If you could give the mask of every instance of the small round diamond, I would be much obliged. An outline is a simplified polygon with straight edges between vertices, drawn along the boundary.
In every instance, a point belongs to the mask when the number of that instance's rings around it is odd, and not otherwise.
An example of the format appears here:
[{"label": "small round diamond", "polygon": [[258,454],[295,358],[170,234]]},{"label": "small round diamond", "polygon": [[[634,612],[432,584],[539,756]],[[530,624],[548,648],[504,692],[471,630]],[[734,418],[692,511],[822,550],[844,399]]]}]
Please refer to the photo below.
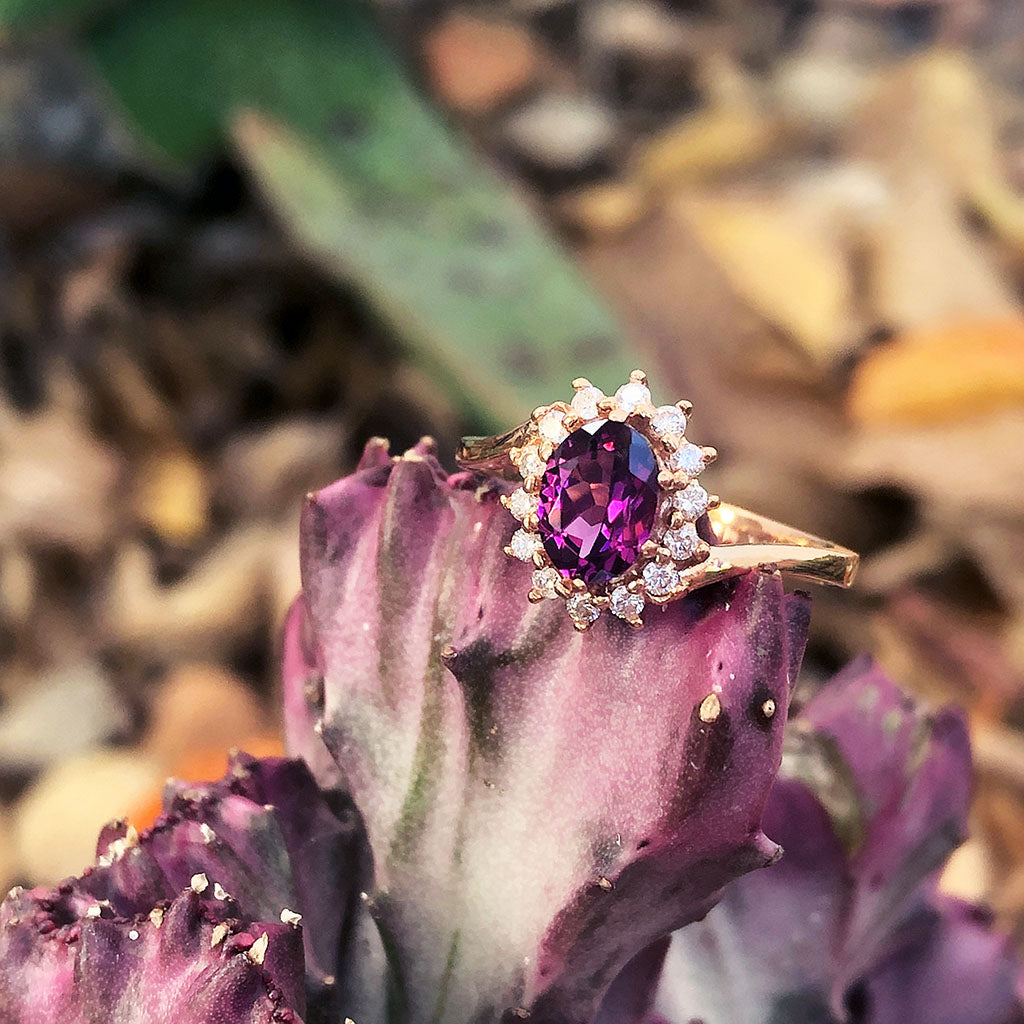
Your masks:
[{"label": "small round diamond", "polygon": [[557,584],[561,582],[562,578],[558,571],[552,567],[546,567],[534,571],[532,579],[533,588],[539,592],[546,598],[553,598],[558,596],[555,588]]},{"label": "small round diamond", "polygon": [[610,594],[610,608],[615,615],[629,621],[636,621],[640,616],[645,604],[643,596],[637,593],[633,593],[625,586],[619,586]]},{"label": "small round diamond", "polygon": [[540,538],[536,533],[532,533],[519,528],[513,535],[510,541],[510,548],[514,557],[525,562],[532,561],[534,554],[542,549],[542,544]]},{"label": "small round diamond", "polygon": [[572,409],[585,420],[594,419],[598,414],[597,403],[606,397],[600,389],[594,386],[588,386],[577,391],[571,402]]},{"label": "small round diamond", "polygon": [[565,414],[557,409],[552,409],[539,420],[538,427],[540,434],[545,438],[555,443],[560,443],[568,434],[563,422]]},{"label": "small round diamond", "polygon": [[664,535],[662,542],[663,546],[668,549],[674,558],[685,561],[691,558],[696,551],[699,544],[699,538],[693,524],[689,523],[676,530],[671,530]]},{"label": "small round diamond", "polygon": [[675,588],[679,581],[679,573],[672,565],[661,565],[656,562],[651,562],[644,568],[643,575],[646,588],[648,593],[655,596],[663,596],[668,594]]},{"label": "small round diamond", "polygon": [[685,433],[687,422],[686,415],[678,407],[671,405],[657,407],[651,421],[651,428],[655,434],[660,436],[675,435],[681,435]]},{"label": "small round diamond", "polygon": [[585,627],[596,621],[600,613],[589,594],[582,593],[574,595],[567,600],[566,607],[570,616],[576,624]]},{"label": "small round diamond", "polygon": [[615,397],[620,407],[627,412],[631,412],[639,406],[651,403],[651,393],[648,387],[637,381],[631,381],[618,388]]},{"label": "small round diamond", "polygon": [[546,461],[541,458],[536,448],[530,448],[523,451],[519,459],[518,467],[521,474],[524,478],[537,477],[544,473],[546,466]]},{"label": "small round diamond", "polygon": [[529,493],[522,488],[518,488],[509,496],[508,509],[515,518],[521,521],[531,515],[536,514],[538,506],[538,500],[537,496]]},{"label": "small round diamond", "polygon": [[697,519],[707,511],[709,504],[709,494],[701,485],[694,481],[690,483],[684,488],[674,494],[673,499],[673,506],[691,519]]},{"label": "small round diamond", "polygon": [[680,446],[678,450],[671,455],[670,464],[673,470],[682,471],[691,477],[697,475],[705,468],[706,460],[703,450],[700,446],[687,442]]}]

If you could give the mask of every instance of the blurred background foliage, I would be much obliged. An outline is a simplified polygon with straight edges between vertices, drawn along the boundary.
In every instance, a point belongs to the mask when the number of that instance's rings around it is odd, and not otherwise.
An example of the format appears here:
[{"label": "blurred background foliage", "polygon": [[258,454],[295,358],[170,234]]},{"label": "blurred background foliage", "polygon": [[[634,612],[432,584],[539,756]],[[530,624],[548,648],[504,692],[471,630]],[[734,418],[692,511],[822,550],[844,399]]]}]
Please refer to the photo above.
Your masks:
[{"label": "blurred background foliage", "polygon": [[1024,936],[1024,5],[1012,0],[386,0],[0,0],[0,883],[53,881],[87,862],[99,823],[126,810],[140,826],[152,815],[164,776],[215,777],[233,743],[259,753],[279,749],[274,648],[283,610],[297,588],[296,516],[304,493],[348,470],[366,438],[383,433],[400,450],[428,432],[450,453],[460,432],[510,427],[582,373],[610,390],[634,364],[649,370],[659,399],[696,402],[695,437],[723,453],[708,479],[728,499],[841,541],[865,555],[855,592],[819,593],[803,692],[855,652],[870,648],[893,676],[930,700],[955,700],[969,710],[979,764],[974,833],[945,874],[948,890],[987,901]]}]

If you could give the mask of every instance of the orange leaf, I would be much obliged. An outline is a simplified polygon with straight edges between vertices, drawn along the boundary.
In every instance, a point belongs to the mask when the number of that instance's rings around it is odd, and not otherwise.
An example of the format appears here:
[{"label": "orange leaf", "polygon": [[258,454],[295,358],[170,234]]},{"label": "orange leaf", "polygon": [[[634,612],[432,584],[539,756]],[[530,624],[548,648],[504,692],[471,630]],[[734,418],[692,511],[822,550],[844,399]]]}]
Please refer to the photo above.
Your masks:
[{"label": "orange leaf", "polygon": [[852,418],[863,423],[928,425],[983,414],[1009,405],[1024,404],[1024,319],[1015,317],[961,322],[908,331],[867,355],[858,366],[851,383],[848,405]]}]

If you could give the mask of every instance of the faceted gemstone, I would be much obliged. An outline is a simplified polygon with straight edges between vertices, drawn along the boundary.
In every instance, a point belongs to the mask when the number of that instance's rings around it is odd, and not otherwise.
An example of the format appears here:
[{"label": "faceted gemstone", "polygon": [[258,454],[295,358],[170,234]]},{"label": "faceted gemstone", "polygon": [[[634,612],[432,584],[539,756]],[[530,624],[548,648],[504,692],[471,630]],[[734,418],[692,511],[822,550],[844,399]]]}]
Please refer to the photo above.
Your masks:
[{"label": "faceted gemstone", "polygon": [[513,556],[522,561],[532,561],[535,552],[541,549],[541,541],[537,534],[520,529],[513,534],[510,542],[510,546]]},{"label": "faceted gemstone", "polygon": [[693,555],[699,544],[699,538],[695,527],[692,523],[688,523],[677,530],[670,531],[665,534],[662,541],[663,546],[671,553],[674,558],[685,561]]},{"label": "faceted gemstone", "polygon": [[601,613],[588,593],[572,595],[566,603],[568,613],[575,623],[584,627],[588,626],[597,620]]},{"label": "faceted gemstone", "polygon": [[671,565],[660,565],[655,562],[650,562],[644,569],[643,575],[646,588],[649,594],[660,596],[667,595],[678,585],[680,577],[678,571]]},{"label": "faceted gemstone", "polygon": [[654,526],[658,497],[658,465],[652,449],[642,435],[624,423],[598,419],[571,433],[556,449],[549,460],[540,485],[539,530],[546,552],[563,576],[581,579],[588,583],[603,583],[623,573],[636,561]]},{"label": "faceted gemstone", "polygon": [[700,446],[689,443],[685,443],[671,456],[670,463],[674,470],[681,470],[692,477],[697,475],[705,468],[706,460],[703,450]]},{"label": "faceted gemstone", "polygon": [[619,586],[612,591],[610,597],[610,609],[618,617],[631,621],[639,619],[645,604],[642,594],[632,592],[625,586]]},{"label": "faceted gemstone", "polygon": [[522,488],[518,488],[510,494],[508,507],[510,512],[516,519],[523,520],[532,514],[536,513],[537,507],[537,498]]},{"label": "faceted gemstone", "polygon": [[554,598],[558,596],[555,588],[560,583],[561,579],[560,575],[557,570],[550,567],[544,567],[534,571],[532,579],[533,587],[546,598]]},{"label": "faceted gemstone", "polygon": [[566,437],[567,432],[563,424],[565,414],[556,408],[543,415],[538,424],[538,430],[544,438],[556,443],[560,442]]},{"label": "faceted gemstone", "polygon": [[632,411],[640,405],[649,404],[651,400],[651,392],[645,385],[637,381],[630,381],[619,388],[615,396],[621,408],[628,412]]},{"label": "faceted gemstone", "polygon": [[594,419],[598,414],[597,404],[606,397],[600,389],[591,385],[576,392],[571,402],[572,409],[585,420]]},{"label": "faceted gemstone", "polygon": [[681,435],[685,433],[687,422],[686,414],[676,406],[668,405],[657,408],[651,422],[651,429],[660,436],[675,435]]},{"label": "faceted gemstone", "polygon": [[543,472],[546,464],[539,454],[536,448],[529,448],[524,450],[519,460],[518,467],[523,478],[540,476]]},{"label": "faceted gemstone", "polygon": [[693,481],[681,490],[676,492],[673,498],[673,506],[695,521],[707,511],[709,504],[709,496],[706,490],[697,482]]}]

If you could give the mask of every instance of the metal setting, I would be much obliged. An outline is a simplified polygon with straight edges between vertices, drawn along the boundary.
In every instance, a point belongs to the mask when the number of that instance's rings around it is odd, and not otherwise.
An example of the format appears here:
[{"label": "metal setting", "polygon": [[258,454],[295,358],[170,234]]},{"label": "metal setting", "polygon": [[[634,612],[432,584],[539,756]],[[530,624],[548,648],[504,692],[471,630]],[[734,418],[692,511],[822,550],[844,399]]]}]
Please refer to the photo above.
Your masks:
[{"label": "metal setting", "polygon": [[[700,487],[696,476],[718,456],[715,448],[693,445],[684,434],[693,409],[689,401],[656,408],[651,402],[646,373],[636,369],[614,396],[606,396],[584,378],[575,379],[572,403],[558,402],[537,408],[527,422],[499,436],[463,439],[455,459],[462,468],[482,474],[520,482],[520,487],[500,500],[521,525],[505,549],[507,555],[534,564],[533,584],[527,595],[529,600],[562,599],[577,629],[586,630],[607,610],[635,627],[642,626],[642,610],[648,603],[663,604],[679,599],[696,588],[757,569],[782,571],[802,581],[849,588],[857,569],[858,555],[853,551],[720,500]],[[654,528],[635,563],[613,580],[592,586],[563,574],[553,564],[540,538],[538,508],[542,476],[557,446],[582,425],[600,419],[624,422],[644,437],[657,459],[659,497]],[[699,534],[714,536],[712,545]]]}]

